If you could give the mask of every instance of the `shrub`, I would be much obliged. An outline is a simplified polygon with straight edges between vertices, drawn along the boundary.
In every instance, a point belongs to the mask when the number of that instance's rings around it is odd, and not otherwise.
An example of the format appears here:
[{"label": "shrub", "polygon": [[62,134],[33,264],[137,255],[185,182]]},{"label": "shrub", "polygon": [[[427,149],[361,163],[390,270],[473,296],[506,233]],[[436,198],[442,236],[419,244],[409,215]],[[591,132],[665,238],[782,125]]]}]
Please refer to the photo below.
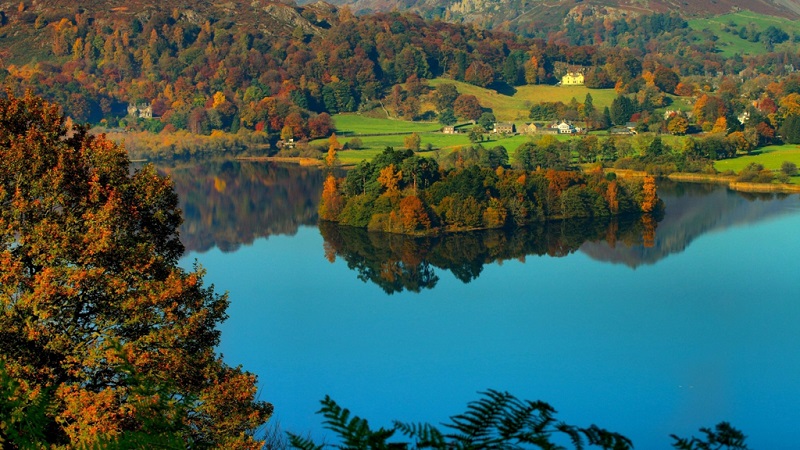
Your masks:
[{"label": "shrub", "polygon": [[790,161],[784,161],[781,166],[781,172],[789,177],[796,176],[798,172],[798,169],[796,164]]}]

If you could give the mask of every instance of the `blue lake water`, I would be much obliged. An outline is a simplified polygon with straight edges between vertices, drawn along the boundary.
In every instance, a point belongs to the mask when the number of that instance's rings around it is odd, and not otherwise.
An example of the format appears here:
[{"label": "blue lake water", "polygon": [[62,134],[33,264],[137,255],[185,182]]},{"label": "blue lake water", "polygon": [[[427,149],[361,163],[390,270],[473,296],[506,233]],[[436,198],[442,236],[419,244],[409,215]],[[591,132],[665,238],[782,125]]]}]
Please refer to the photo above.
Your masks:
[{"label": "blue lake water", "polygon": [[[188,219],[181,232],[188,251],[181,263],[189,267],[196,258],[208,271],[205,282],[230,293],[229,319],[223,324],[220,350],[229,364],[242,366],[259,376],[262,398],[275,404],[275,417],[284,429],[325,437],[317,411],[325,394],[377,426],[390,425],[392,419],[438,424],[461,411],[485,389],[508,391],[521,398],[545,400],[558,410],[557,418],[579,426],[595,424],[628,436],[638,448],[669,448],[671,432],[686,437],[726,420],[746,433],[751,449],[794,449],[800,441],[800,350],[800,280],[797,274],[800,239],[800,198],[744,195],[705,185],[669,184],[659,191],[667,206],[652,246],[644,246],[636,224],[609,224],[620,236],[601,240],[602,232],[580,239],[566,231],[568,224],[520,238],[516,233],[482,234],[420,244],[397,237],[325,234],[327,245],[313,215],[323,177],[312,170],[269,165],[229,163],[170,169]],[[428,282],[419,286],[421,267]],[[535,237],[548,240],[549,244],[538,246]],[[474,258],[460,262],[461,252]]]}]

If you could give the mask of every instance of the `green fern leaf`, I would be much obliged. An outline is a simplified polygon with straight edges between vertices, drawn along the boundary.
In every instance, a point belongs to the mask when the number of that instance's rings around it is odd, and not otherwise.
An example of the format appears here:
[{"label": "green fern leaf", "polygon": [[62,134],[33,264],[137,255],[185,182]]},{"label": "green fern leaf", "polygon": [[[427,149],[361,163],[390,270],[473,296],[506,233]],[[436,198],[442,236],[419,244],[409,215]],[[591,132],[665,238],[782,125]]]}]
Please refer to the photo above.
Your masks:
[{"label": "green fern leaf", "polygon": [[289,438],[289,444],[294,448],[302,450],[322,450],[325,446],[316,444],[309,438],[304,438],[294,434],[290,432],[286,432]]}]

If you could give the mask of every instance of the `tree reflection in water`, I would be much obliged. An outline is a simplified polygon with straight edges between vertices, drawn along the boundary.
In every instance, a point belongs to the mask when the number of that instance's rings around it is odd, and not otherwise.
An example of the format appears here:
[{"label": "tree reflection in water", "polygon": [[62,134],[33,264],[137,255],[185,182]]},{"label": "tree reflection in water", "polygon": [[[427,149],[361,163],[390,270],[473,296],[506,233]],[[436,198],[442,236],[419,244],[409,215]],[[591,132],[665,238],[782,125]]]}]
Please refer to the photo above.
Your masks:
[{"label": "tree reflection in water", "polygon": [[249,245],[256,239],[278,234],[295,235],[299,226],[306,225],[311,226],[317,223],[317,207],[325,173],[315,168],[260,162],[244,162],[228,160],[207,160],[200,163],[194,162],[171,167],[162,166],[157,170],[170,176],[179,195],[184,218],[180,233],[187,252],[203,252],[215,247],[225,252],[236,251],[242,244]]},{"label": "tree reflection in water", "polygon": [[324,241],[326,258],[332,262],[338,257],[346,261],[349,268],[356,271],[360,280],[373,282],[390,294],[405,291],[417,292],[434,288],[439,280],[434,268],[449,271],[462,282],[467,283],[479,277],[485,265],[512,259],[524,260],[527,255],[562,257],[574,252],[586,242],[606,242],[611,248],[618,245],[633,246],[646,246],[653,242],[657,220],[649,215],[638,217],[591,219],[578,219],[543,223],[536,226],[510,230],[491,230],[448,234],[432,237],[414,237],[398,234],[379,233],[323,221],[318,225]]}]

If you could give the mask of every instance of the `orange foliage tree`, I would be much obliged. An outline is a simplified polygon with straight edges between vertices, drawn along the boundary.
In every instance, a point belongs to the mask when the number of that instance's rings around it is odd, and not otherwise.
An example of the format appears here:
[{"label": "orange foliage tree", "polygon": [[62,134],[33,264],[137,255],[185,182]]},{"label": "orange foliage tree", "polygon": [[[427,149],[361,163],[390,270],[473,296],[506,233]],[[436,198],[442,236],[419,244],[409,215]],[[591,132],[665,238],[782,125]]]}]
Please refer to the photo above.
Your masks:
[{"label": "orange foliage tree", "polygon": [[402,199],[399,204],[400,212],[400,218],[405,232],[412,232],[420,228],[426,229],[430,229],[431,225],[431,221],[425,209],[423,202],[416,195],[411,195]]},{"label": "orange foliage tree", "polygon": [[658,203],[658,199],[656,191],[656,183],[654,177],[649,175],[644,177],[643,188],[642,186],[643,196],[641,207],[642,211],[646,213],[653,212],[656,208]]},{"label": "orange foliage tree", "polygon": [[[32,427],[13,419],[39,406],[38,431],[34,447],[90,448],[107,446],[154,447],[177,447],[261,448],[253,434],[271,415],[272,405],[256,400],[255,376],[225,364],[214,350],[220,339],[216,325],[226,318],[227,298],[202,285],[203,270],[186,271],[177,266],[184,249],[176,231],[182,219],[171,181],[158,175],[151,166],[131,173],[126,151],[102,136],[94,137],[81,127],[67,129],[57,107],[29,94],[20,99],[8,91],[0,101],[0,276],[0,377],[11,381],[16,399],[24,399],[9,416],[0,418],[0,423]],[[0,439],[15,435],[6,427],[0,427]],[[5,412],[8,398],[0,398],[0,416]],[[13,441],[1,446],[17,447]]]},{"label": "orange foliage tree", "polygon": [[324,220],[337,220],[344,204],[344,200],[339,190],[337,179],[331,174],[329,174],[324,183],[323,190],[319,206],[319,217]]}]

